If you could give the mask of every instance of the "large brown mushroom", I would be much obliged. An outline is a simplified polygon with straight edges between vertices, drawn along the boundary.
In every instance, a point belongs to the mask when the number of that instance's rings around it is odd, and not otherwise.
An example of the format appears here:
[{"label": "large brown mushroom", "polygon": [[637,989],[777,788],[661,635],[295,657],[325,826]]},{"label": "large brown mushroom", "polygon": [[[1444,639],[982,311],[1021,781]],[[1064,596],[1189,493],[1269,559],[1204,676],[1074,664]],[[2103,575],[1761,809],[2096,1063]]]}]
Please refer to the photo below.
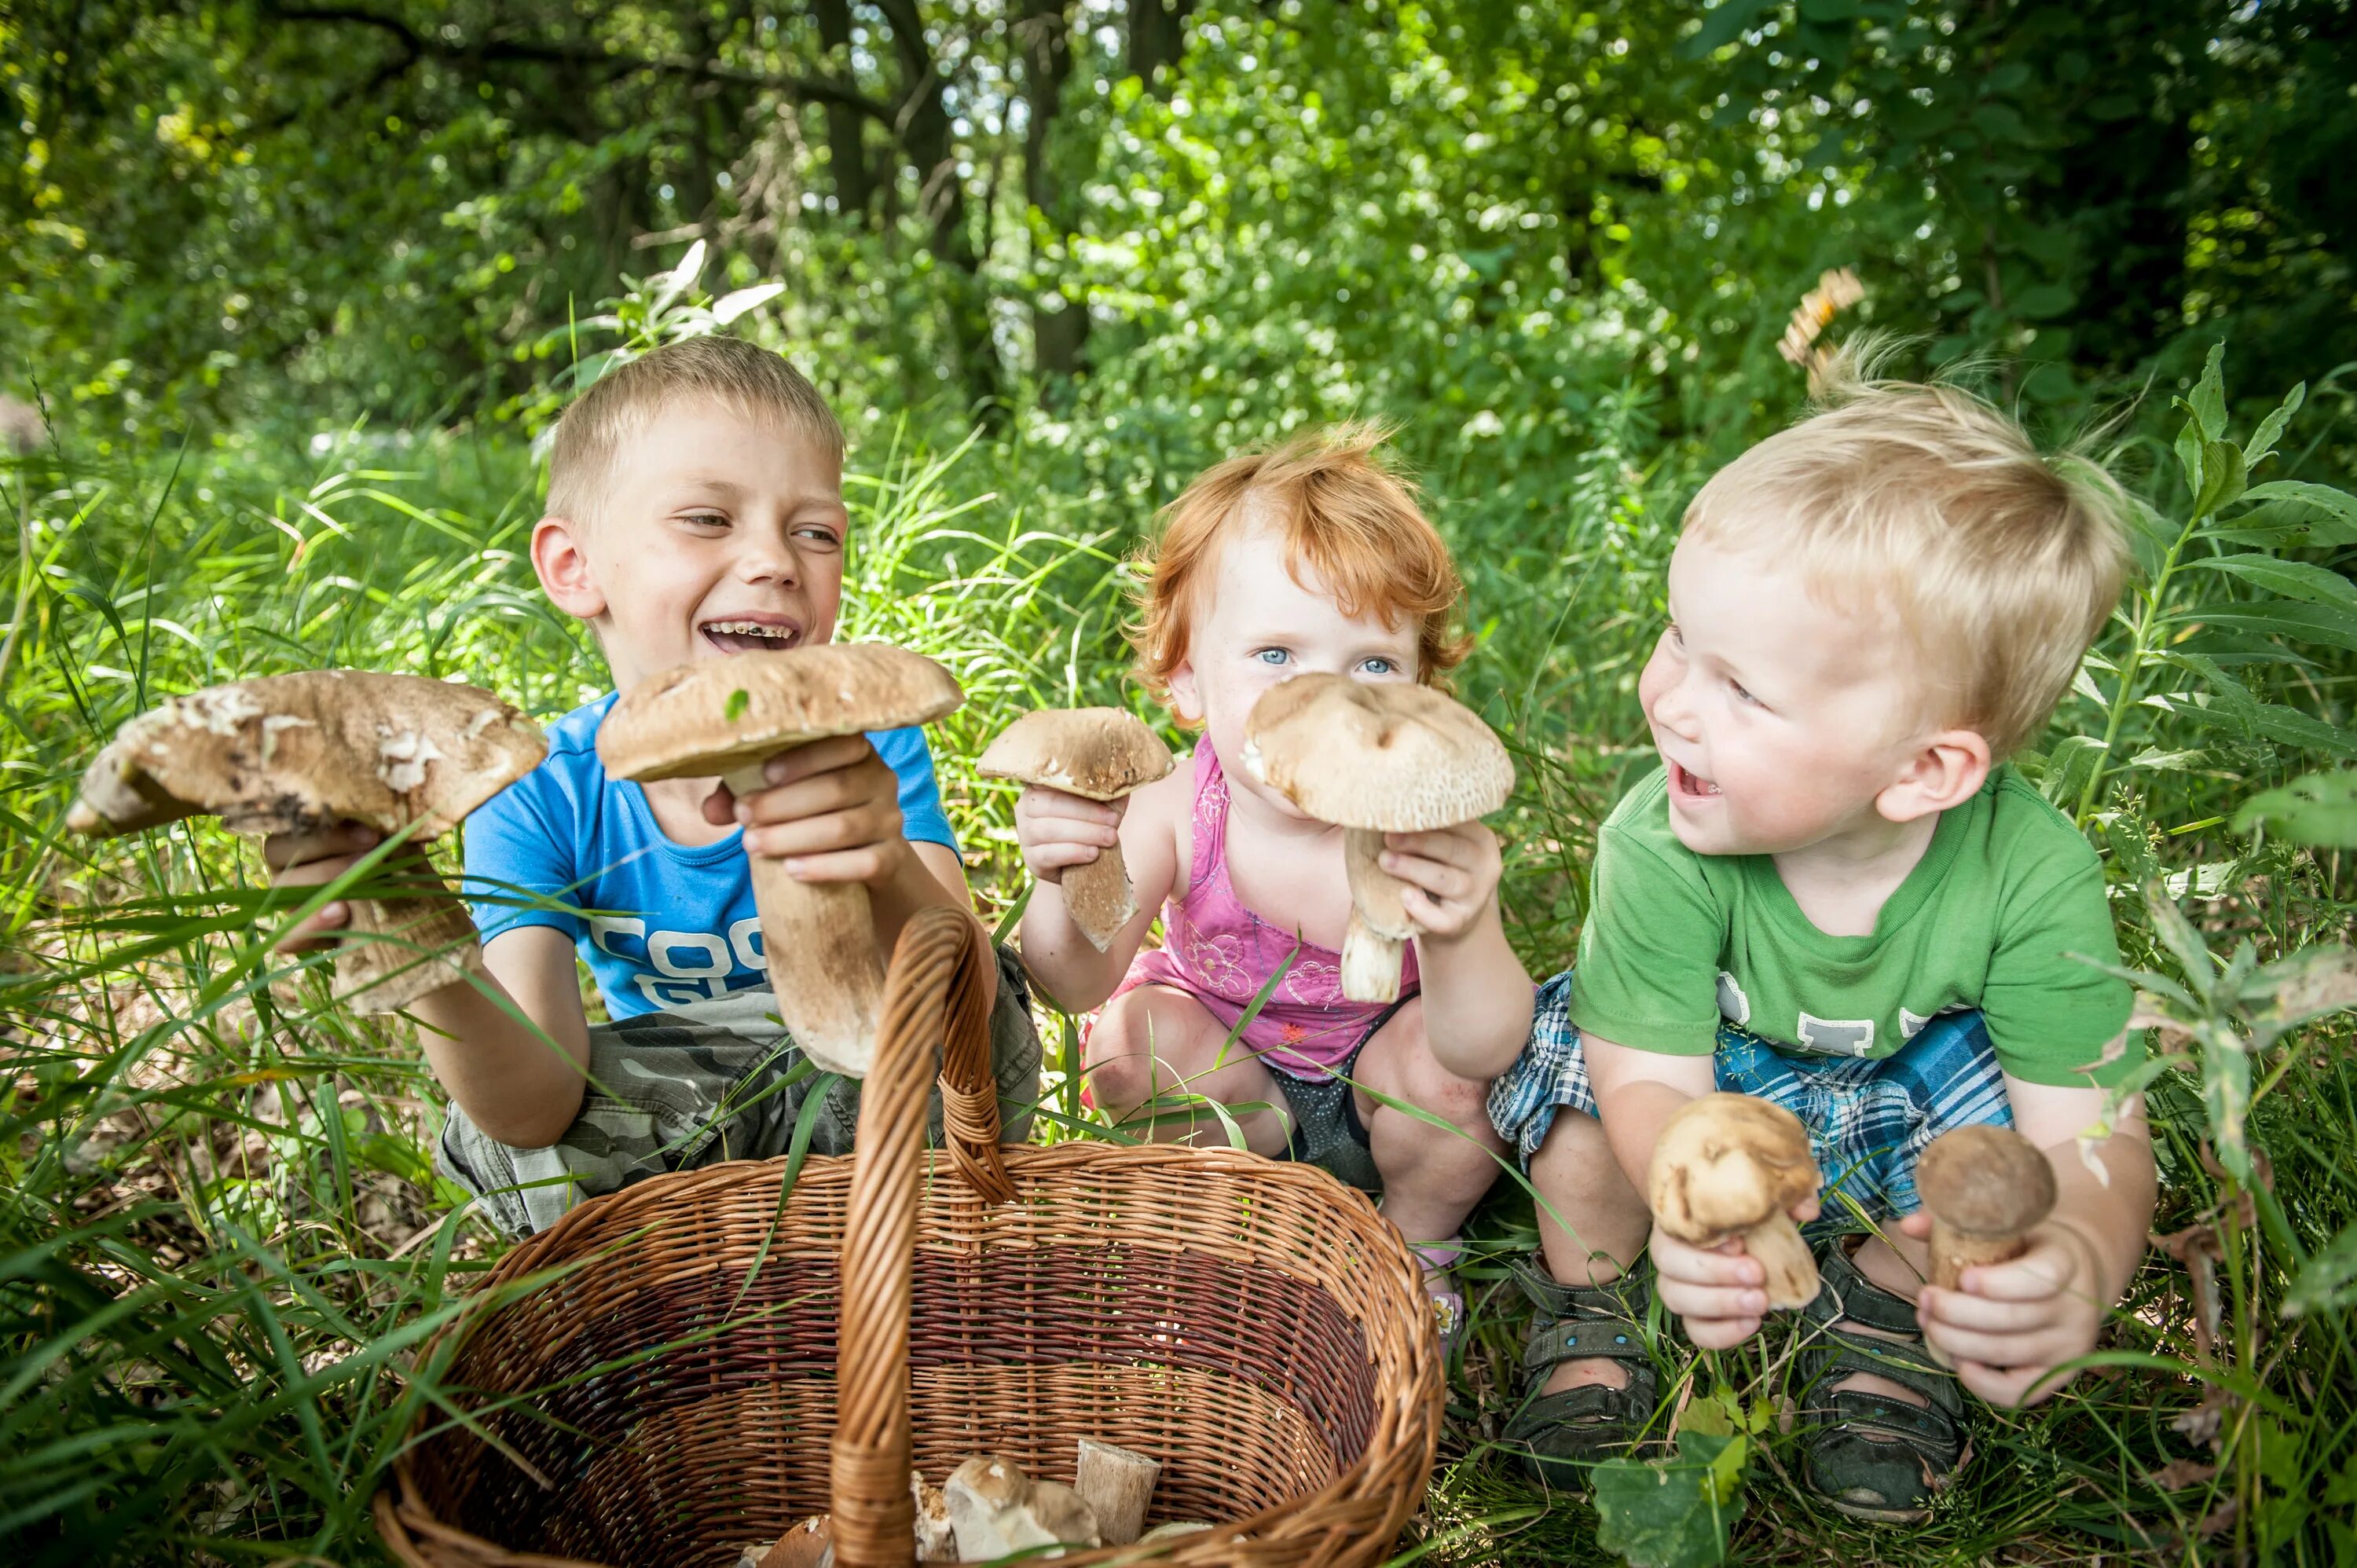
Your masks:
[{"label": "large brown mushroom", "polygon": [[192,815],[214,814],[235,832],[317,833],[351,820],[390,836],[408,830],[409,843],[386,864],[415,890],[404,896],[350,900],[350,918],[335,963],[336,994],[363,1012],[388,1013],[481,969],[479,941],[464,908],[437,875],[421,848],[541,762],[546,746],[538,728],[508,703],[477,688],[407,675],[350,671],[317,671],[265,677],[204,689],[173,700],[124,725],[86,770],[67,825],[91,836],[122,834]]},{"label": "large brown mushroom", "polygon": [[1954,1290],[1965,1268],[2010,1261],[2028,1250],[2028,1232],[2048,1217],[2057,1198],[2051,1165],[2033,1143],[2009,1128],[1974,1123],[1952,1129],[1932,1141],[1920,1158],[1915,1175],[1919,1193],[1932,1218],[1930,1246],[1933,1285]]},{"label": "large brown mushroom", "polygon": [[1057,1482],[1033,1480],[1012,1460],[998,1455],[982,1455],[967,1459],[948,1478],[943,1487],[961,1559],[985,1562],[1030,1548],[1051,1548],[1037,1555],[1052,1558],[1063,1555],[1059,1547],[1103,1545],[1096,1518],[1076,1491]]},{"label": "large brown mushroom", "polygon": [[[920,655],[883,644],[843,644],[745,652],[683,666],[642,682],[618,700],[599,727],[597,749],[609,776],[640,781],[717,776],[740,796],[768,787],[763,767],[771,757],[816,739],[927,723],[957,708],[963,693],[950,671]],[[810,1059],[825,1069],[862,1078],[872,1058],[883,985],[883,966],[865,886],[798,882],[775,858],[754,855],[749,863],[768,970],[780,1016]]]},{"label": "large brown mushroom", "polygon": [[1379,867],[1385,832],[1429,832],[1470,822],[1501,807],[1512,789],[1514,769],[1502,744],[1473,712],[1429,687],[1400,682],[1369,682],[1337,674],[1312,673],[1287,680],[1262,694],[1248,717],[1242,765],[1254,779],[1278,792],[1312,818],[1343,826],[1345,866],[1352,896],[1352,912],[1340,954],[1342,990],[1352,1001],[1387,1003],[1399,996],[1405,944],[1419,931],[1402,902],[1405,885]]},{"label": "large brown mushroom", "polygon": [[[979,774],[1058,789],[1101,802],[1117,800],[1168,774],[1173,765],[1169,752],[1143,722],[1125,711],[1106,707],[1037,711],[1017,720],[993,740],[976,762]],[[1089,863],[1066,868],[1059,880],[1065,906],[1082,934],[1102,953],[1138,910],[1118,842]]]},{"label": "large brown mushroom", "polygon": [[1820,1283],[1813,1261],[1788,1210],[1816,1193],[1821,1182],[1805,1128],[1790,1112],[1763,1099],[1719,1091],[1695,1097],[1670,1118],[1656,1144],[1649,1173],[1649,1198],[1657,1223],[1671,1236],[1695,1247],[1716,1247],[1733,1236],[1765,1267],[1767,1298],[1771,1308],[1797,1308],[1815,1296]]}]

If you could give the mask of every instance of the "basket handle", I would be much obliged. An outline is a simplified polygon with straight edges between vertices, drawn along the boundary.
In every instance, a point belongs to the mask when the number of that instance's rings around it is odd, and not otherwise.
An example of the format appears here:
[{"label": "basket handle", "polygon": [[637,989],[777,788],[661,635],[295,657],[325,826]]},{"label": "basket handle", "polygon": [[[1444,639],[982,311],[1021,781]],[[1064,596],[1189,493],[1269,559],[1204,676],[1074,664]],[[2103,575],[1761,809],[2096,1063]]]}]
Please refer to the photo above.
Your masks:
[{"label": "basket handle", "polygon": [[875,1057],[863,1090],[840,1271],[836,1432],[831,1448],[834,1551],[838,1568],[905,1568],[915,1561],[908,1356],[918,1196],[933,1050],[941,1045],[945,1141],[958,1175],[988,1204],[1007,1201],[1014,1194],[998,1149],[999,1117],[990,1057],[989,1021],[997,976],[990,947],[975,918],[961,910],[935,906],[917,910],[902,929],[889,966]]}]

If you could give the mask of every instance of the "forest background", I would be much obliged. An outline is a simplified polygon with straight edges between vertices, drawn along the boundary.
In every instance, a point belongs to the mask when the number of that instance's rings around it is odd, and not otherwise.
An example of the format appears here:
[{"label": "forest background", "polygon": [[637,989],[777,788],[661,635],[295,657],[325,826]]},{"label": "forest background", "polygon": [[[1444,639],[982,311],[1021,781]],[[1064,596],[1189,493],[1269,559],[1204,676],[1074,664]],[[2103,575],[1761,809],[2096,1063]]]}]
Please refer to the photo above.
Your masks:
[{"label": "forest background", "polygon": [[[206,827],[91,850],[61,833],[72,778],[114,725],[173,692],[275,670],[347,663],[468,678],[550,719],[604,687],[593,645],[540,599],[520,550],[540,495],[534,438],[609,355],[720,328],[786,349],[845,415],[857,529],[848,627],[944,658],[973,695],[936,741],[954,815],[995,911],[1022,896],[1003,790],[972,778],[979,741],[1028,705],[1108,700],[1162,719],[1125,679],[1121,558],[1195,470],[1242,447],[1341,417],[1386,421],[1466,567],[1476,651],[1464,693],[1515,745],[1523,783],[1507,815],[1509,929],[1537,975],[1568,957],[1595,822],[1652,761],[1632,694],[1681,507],[1715,466],[1803,411],[1804,379],[1775,351],[1790,311],[1825,268],[1855,268],[1866,298],[1833,328],[1907,335],[1910,371],[1957,367],[2052,443],[2088,442],[2137,494],[2138,582],[2026,768],[2103,850],[2159,1035],[2160,1241],[2087,1374],[2046,1406],[1980,1423],[1975,1461],[1926,1530],[1901,1539],[1840,1520],[1795,1487],[1775,1423],[1781,1360],[1663,1352],[1671,1385],[1726,1408],[1735,1462],[1679,1477],[1676,1517],[1606,1509],[1603,1545],[1643,1562],[1874,1558],[2341,1561],[2357,1549],[2357,1075],[2338,1009],[2350,1004],[2357,507],[2342,491],[2357,457],[2357,13],[2346,0],[2044,5],[2023,0],[1721,0],[1718,5],[1039,0],[274,5],[7,0],[0,27],[0,389],[38,412],[9,429],[0,669],[0,1538],[21,1562],[372,1560],[367,1504],[426,1394],[412,1356],[499,1246],[430,1176],[439,1104],[404,1032],[272,990],[251,854]],[[1482,1217],[1477,1333],[1453,1380],[1445,1463],[1406,1551],[1439,1562],[1564,1562],[1596,1550],[1597,1512],[1533,1493],[1490,1446],[1512,1391],[1520,1322],[1501,1262],[1531,1239],[1528,1198],[1504,1182]],[[1069,1076],[1053,1077],[1056,1135],[1091,1135]]]}]

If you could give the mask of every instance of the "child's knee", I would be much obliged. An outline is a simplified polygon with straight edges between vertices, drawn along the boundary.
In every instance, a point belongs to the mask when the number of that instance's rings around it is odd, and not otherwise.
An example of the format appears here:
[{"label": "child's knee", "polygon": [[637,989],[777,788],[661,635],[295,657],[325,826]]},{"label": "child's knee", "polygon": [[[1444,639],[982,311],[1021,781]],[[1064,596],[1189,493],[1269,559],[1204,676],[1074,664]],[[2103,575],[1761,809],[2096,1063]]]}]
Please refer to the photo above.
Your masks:
[{"label": "child's knee", "polygon": [[1152,1036],[1150,1004],[1144,992],[1131,992],[1110,1002],[1088,1032],[1082,1046],[1082,1062],[1092,1097],[1100,1106],[1126,1109],[1145,1102],[1154,1092],[1155,1069],[1149,1057],[1148,1043]]}]

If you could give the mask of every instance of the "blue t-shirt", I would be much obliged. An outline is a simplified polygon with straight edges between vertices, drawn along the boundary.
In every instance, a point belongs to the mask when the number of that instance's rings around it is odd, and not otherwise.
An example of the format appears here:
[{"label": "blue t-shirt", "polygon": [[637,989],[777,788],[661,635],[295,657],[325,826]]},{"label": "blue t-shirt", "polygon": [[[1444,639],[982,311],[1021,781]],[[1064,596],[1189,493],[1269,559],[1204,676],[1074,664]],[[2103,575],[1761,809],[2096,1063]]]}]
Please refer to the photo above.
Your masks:
[{"label": "blue t-shirt", "polygon": [[[613,1018],[675,1010],[767,985],[766,963],[741,829],[706,846],[682,846],[661,832],[640,784],[608,779],[595,748],[596,734],[617,694],[610,693],[565,715],[548,730],[549,753],[544,763],[470,815],[465,825],[466,894],[484,942],[507,930],[537,924],[565,931],[591,969]],[[867,737],[898,776],[905,837],[958,848],[941,802],[929,750],[920,728],[873,733]]]}]

